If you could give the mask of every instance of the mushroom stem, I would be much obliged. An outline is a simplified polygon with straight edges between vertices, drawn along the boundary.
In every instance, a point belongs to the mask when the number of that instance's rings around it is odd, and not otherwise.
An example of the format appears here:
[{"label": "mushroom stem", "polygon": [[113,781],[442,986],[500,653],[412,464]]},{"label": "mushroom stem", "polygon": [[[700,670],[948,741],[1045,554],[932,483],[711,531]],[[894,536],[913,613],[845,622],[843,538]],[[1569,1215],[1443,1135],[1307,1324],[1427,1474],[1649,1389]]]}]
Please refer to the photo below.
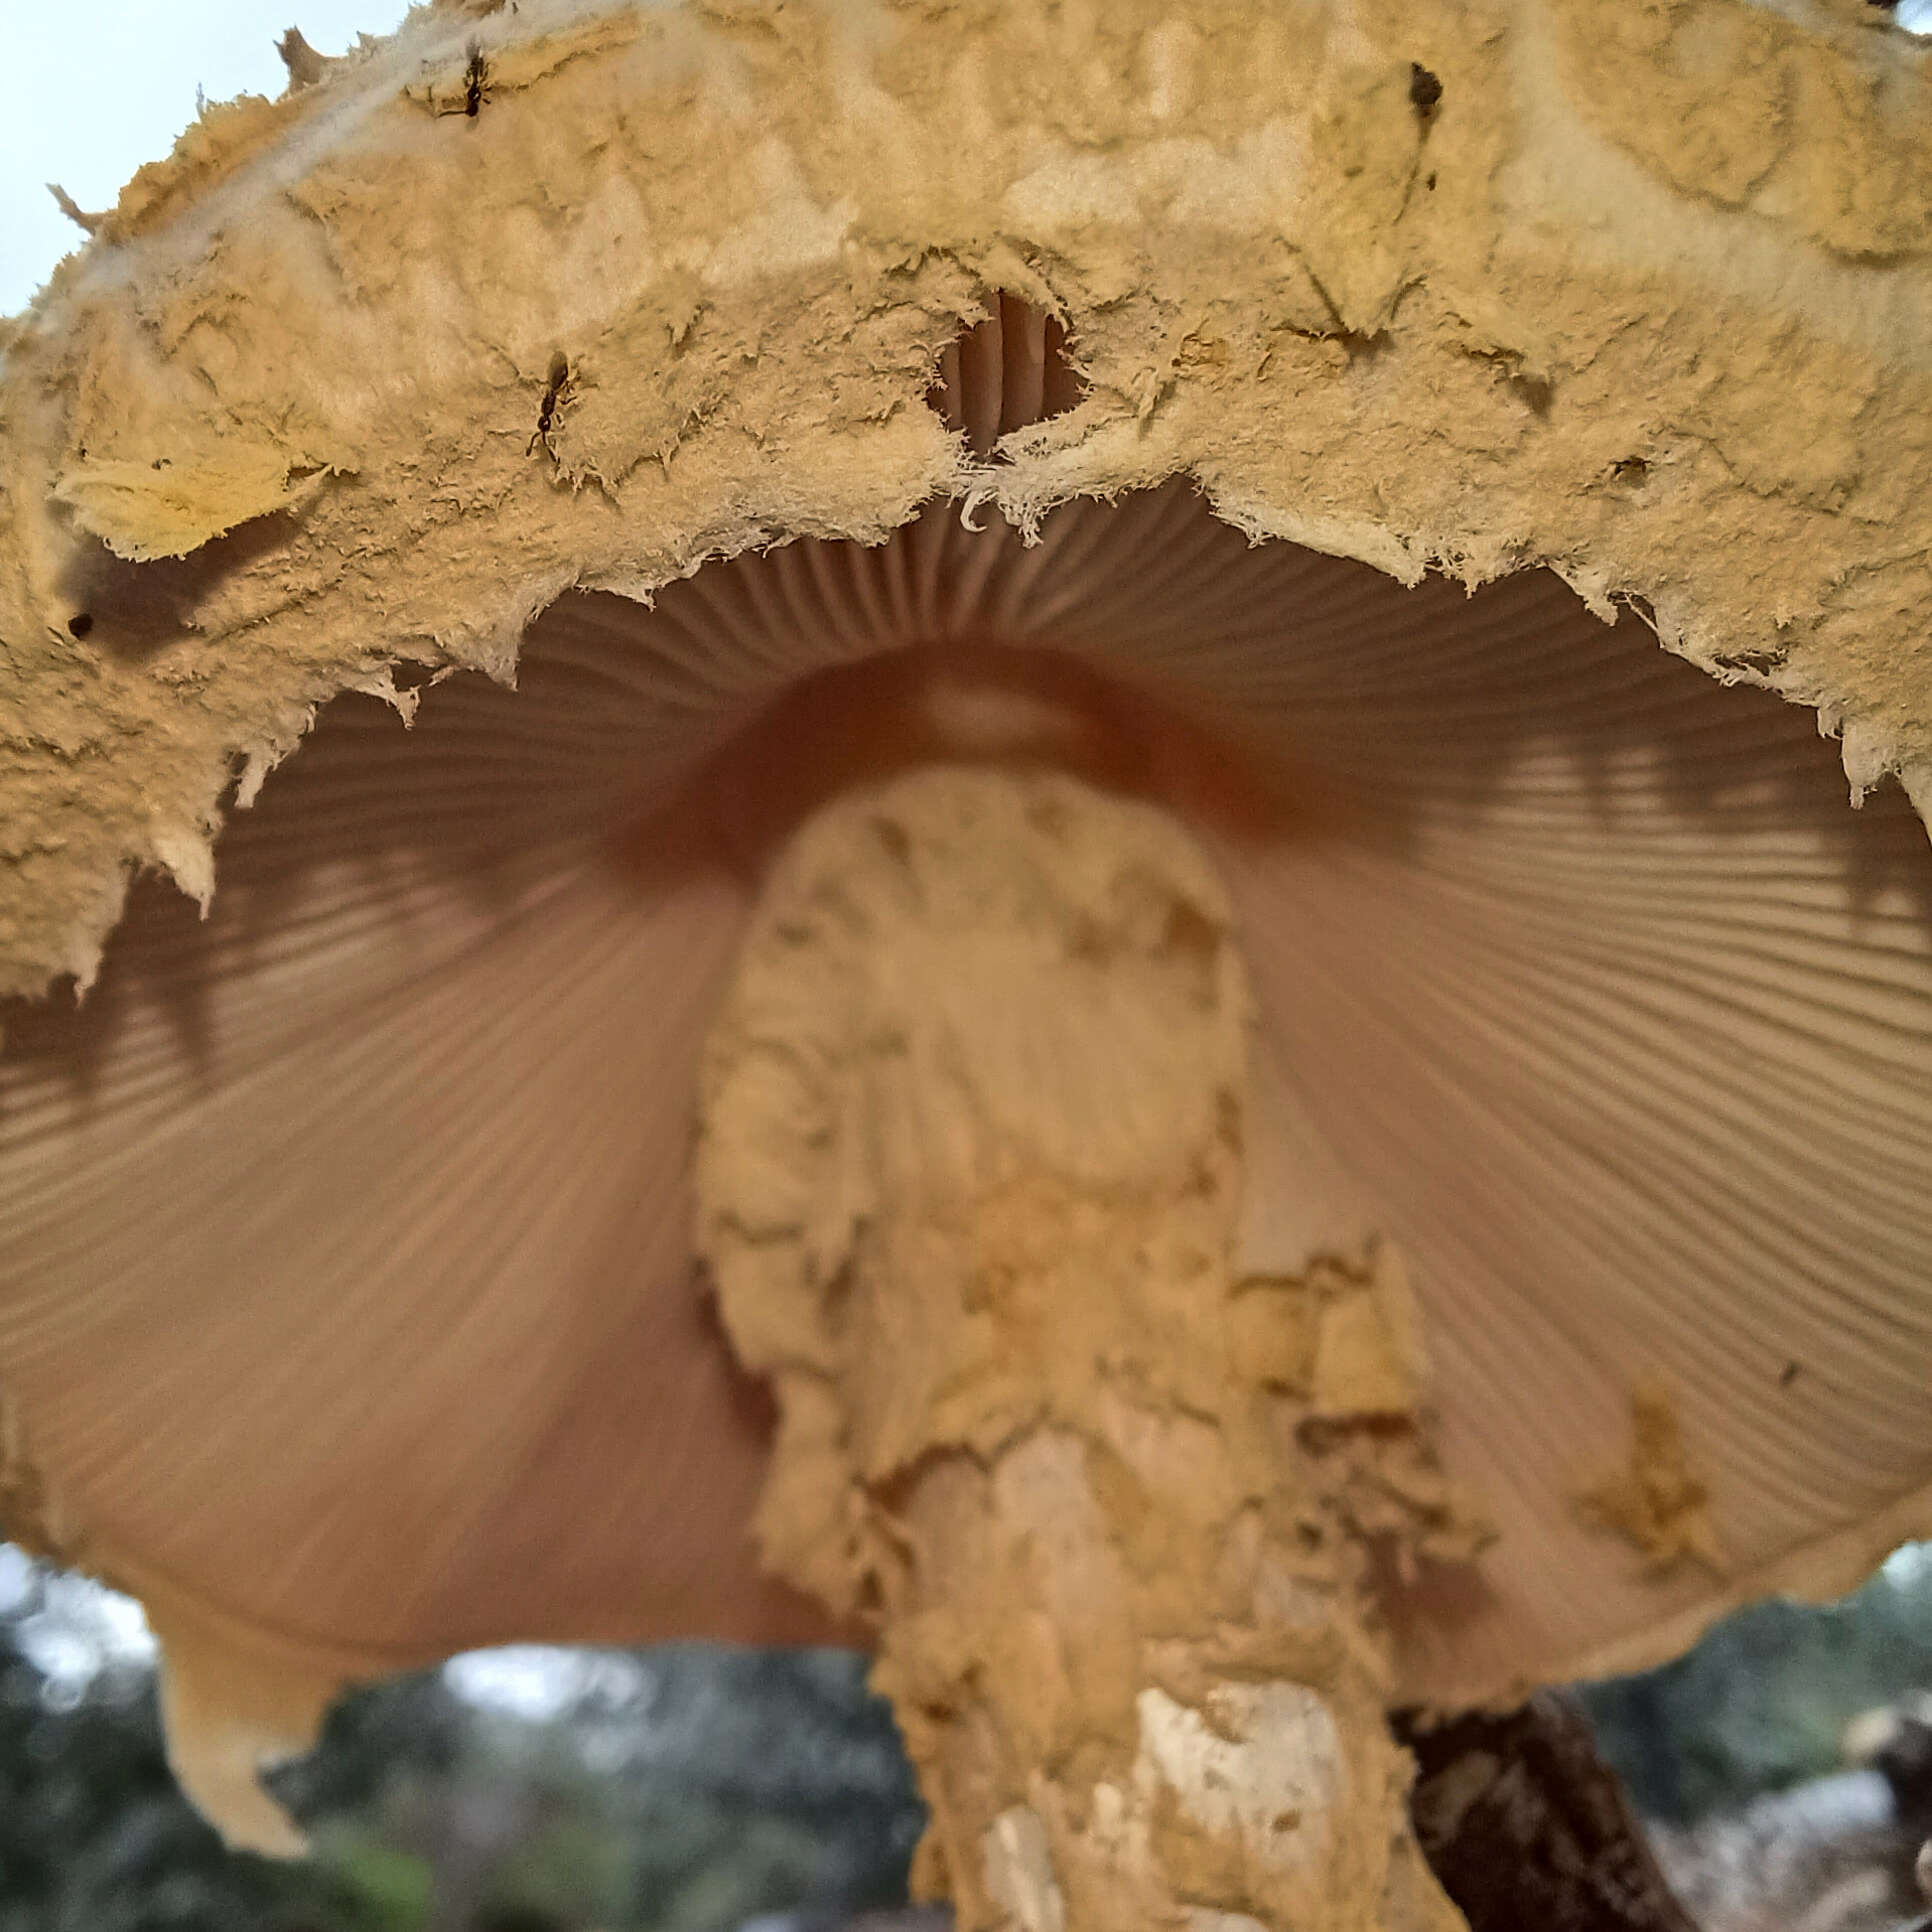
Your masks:
[{"label": "mushroom stem", "polygon": [[[1298,1599],[1275,1620],[1256,1620],[1231,1600],[1247,1580],[1160,1567],[1161,1544],[1199,1540],[1202,1525],[1186,1491],[1191,1480],[1224,1489],[1234,1470],[1211,1450],[1165,1480],[1125,1465],[1117,1444],[1043,1425],[986,1461],[967,1453],[936,1456],[909,1484],[896,1514],[907,1557],[888,1599],[875,1686],[892,1700],[931,1811],[920,1889],[953,1898],[958,1925],[979,1932],[1186,1926],[1192,1932],[1325,1927],[1398,1932],[1461,1926],[1410,1842],[1405,1803],[1411,1766],[1383,1728],[1389,1660],[1353,1590],[1294,1579]],[[1228,1551],[1225,1569],[1239,1572],[1253,1562],[1254,1549]]]},{"label": "mushroom stem", "polygon": [[805,826],[775,866],[704,1062],[699,1237],[740,1355],[776,1384],[782,1421],[758,1530],[771,1567],[880,1631],[877,1685],[893,1700],[933,1816],[918,1879],[953,1896],[962,1932],[1110,1932],[1122,1926],[1387,1932],[1460,1926],[1411,1839],[1405,1803],[1411,1765],[1384,1725],[1395,1669],[1372,1591],[1373,1554],[1467,1546],[1468,1531],[1426,1442],[1412,1311],[1389,1252],[1320,1259],[1295,1278],[1245,1278],[1236,1270],[1248,996],[1224,894],[1200,852],[1167,815],[1054,776],[941,768],[847,797]]}]

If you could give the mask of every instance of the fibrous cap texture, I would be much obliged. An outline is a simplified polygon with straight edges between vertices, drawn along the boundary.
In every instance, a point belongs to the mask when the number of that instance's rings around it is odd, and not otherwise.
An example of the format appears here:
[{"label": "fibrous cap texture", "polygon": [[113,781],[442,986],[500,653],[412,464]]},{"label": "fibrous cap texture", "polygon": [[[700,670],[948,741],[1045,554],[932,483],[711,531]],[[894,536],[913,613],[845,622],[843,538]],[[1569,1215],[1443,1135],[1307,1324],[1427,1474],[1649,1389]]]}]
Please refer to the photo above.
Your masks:
[{"label": "fibrous cap texture", "polygon": [[[211,109],[10,332],[5,381],[4,626],[20,694],[8,698],[10,890],[0,968],[17,991],[90,967],[132,861],[208,890],[207,839],[238,759],[259,775],[344,681],[380,681],[398,657],[508,670],[524,623],[567,585],[646,591],[713,555],[808,531],[877,539],[934,489],[984,489],[1024,521],[1056,499],[1192,473],[1236,522],[1413,575],[1436,563],[1471,581],[1547,561],[1592,599],[1647,598],[1668,641],[1725,676],[1762,679],[1843,729],[1855,787],[1932,760],[1918,617],[1926,602],[1927,56],[1909,36],[1868,31],[1853,7],[1776,11],[1739,0],[1365,8],[882,6],[652,8],[534,2],[517,10],[420,9],[408,29],[285,98]],[[987,283],[1023,292],[1075,323],[1091,397],[991,479],[972,476],[917,400],[933,355]],[[582,388],[549,468],[526,458],[553,354],[569,344]],[[463,114],[470,42],[489,62],[489,99]],[[1409,99],[1418,65],[1443,91],[1426,114]],[[115,611],[84,641],[66,626],[97,602]]]}]

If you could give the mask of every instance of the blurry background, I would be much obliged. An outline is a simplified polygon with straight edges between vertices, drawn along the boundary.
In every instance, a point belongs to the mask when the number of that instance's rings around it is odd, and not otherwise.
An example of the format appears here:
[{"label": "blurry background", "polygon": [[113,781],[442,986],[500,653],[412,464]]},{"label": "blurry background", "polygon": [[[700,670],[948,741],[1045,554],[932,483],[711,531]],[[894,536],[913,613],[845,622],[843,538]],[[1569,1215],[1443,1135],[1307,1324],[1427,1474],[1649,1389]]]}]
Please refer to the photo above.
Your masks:
[{"label": "blurry background", "polygon": [[[477,1653],[345,1697],[312,1755],[275,1771],[269,1782],[313,1834],[314,1857],[293,1866],[228,1853],[174,1790],[161,1756],[150,1641],[138,1607],[84,1579],[51,1571],[0,1544],[0,1932],[799,1932],[826,1932],[900,1901],[923,1815],[887,1709],[865,1693],[862,1661],[840,1652],[737,1652],[694,1646],[640,1652],[524,1648]],[[1932,1683],[1932,1545],[1901,1550],[1857,1596],[1826,1610],[1771,1602],[1732,1619],[1689,1656],[1657,1673],[1581,1689],[1601,1741],[1636,1796],[1669,1877],[1709,1932],[1895,1932],[1920,1914],[1911,1862],[1932,1821]]]},{"label": "blurry background", "polygon": [[275,1773],[270,1783],[313,1834],[315,1856],[300,1866],[229,1854],[175,1791],[161,1755],[151,1644],[138,1606],[81,1578],[53,1572],[0,1544],[0,1932],[645,1932],[812,1932],[904,1898],[907,1864],[924,1819],[887,1707],[865,1695],[862,1660],[843,1652],[760,1653],[677,1646],[644,1653],[526,1648],[473,1654],[343,1699],[314,1754]]}]

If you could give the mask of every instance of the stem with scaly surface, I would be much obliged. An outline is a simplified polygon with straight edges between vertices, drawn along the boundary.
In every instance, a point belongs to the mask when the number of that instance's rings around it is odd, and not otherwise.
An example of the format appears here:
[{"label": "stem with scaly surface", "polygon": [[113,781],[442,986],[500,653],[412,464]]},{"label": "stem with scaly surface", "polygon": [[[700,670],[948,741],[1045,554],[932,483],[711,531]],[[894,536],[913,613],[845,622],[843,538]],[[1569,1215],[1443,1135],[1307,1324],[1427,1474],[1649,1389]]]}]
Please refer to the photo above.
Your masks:
[{"label": "stem with scaly surface", "polygon": [[1413,1312],[1392,1250],[1328,1257],[1294,1278],[1238,1279],[1231,1256],[1240,1200],[1248,995],[1224,893],[1207,862],[1171,817],[1058,777],[964,768],[932,770],[841,800],[801,830],[774,869],[706,1055],[699,1171],[700,1236],[737,1349],[777,1387],[782,1421],[758,1531],[773,1568],[881,1632],[876,1684],[892,1699],[933,1814],[916,1879],[953,1897],[961,1932],[1113,1932],[1129,1926],[1208,1932],[1439,1932],[1461,1924],[1416,1852],[1404,1807],[1411,1766],[1383,1722],[1394,1669],[1369,1588],[1370,1540],[1464,1554],[1474,1533],[1429,1453]]}]

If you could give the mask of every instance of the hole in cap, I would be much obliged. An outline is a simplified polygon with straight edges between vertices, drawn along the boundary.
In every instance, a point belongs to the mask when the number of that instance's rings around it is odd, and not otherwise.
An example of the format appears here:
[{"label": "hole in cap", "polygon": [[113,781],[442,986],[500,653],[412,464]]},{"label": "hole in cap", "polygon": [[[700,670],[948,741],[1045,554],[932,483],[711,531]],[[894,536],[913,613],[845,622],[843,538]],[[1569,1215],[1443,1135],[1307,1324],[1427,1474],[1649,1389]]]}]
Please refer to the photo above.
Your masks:
[{"label": "hole in cap", "polygon": [[1082,386],[1068,359],[1066,326],[1022,298],[1000,290],[992,299],[992,312],[950,344],[941,356],[927,399],[949,428],[963,432],[969,449],[980,458],[988,458],[999,440],[1011,431],[1047,421],[1074,408],[1082,398]]}]

